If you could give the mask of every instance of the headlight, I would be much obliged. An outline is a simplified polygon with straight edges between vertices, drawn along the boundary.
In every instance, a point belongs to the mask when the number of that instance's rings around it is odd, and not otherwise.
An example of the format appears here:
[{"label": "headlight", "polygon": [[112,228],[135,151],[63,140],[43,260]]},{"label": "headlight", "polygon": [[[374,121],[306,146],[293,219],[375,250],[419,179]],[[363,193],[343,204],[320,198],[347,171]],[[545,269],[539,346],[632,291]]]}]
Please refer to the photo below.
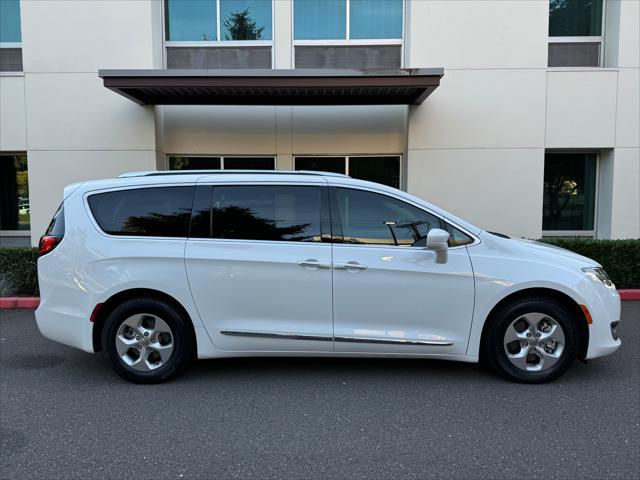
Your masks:
[{"label": "headlight", "polygon": [[614,288],[615,287],[613,283],[606,272],[602,267],[586,267],[581,270],[590,275],[594,277],[594,278],[598,280],[606,286],[610,288]]}]

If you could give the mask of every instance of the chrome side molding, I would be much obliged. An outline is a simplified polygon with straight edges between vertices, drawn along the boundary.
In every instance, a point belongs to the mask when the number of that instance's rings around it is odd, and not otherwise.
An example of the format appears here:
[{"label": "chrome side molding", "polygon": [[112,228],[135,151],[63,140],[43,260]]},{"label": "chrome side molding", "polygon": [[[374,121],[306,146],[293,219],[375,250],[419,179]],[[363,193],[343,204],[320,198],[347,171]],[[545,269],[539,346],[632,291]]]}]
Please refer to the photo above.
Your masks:
[{"label": "chrome side molding", "polygon": [[221,334],[229,336],[239,336],[246,337],[267,338],[284,339],[297,340],[326,341],[332,341],[334,337],[330,336],[310,335],[286,333],[263,332],[247,331],[220,331]]},{"label": "chrome side molding", "polygon": [[412,340],[406,339],[384,338],[370,338],[360,337],[338,336],[333,338],[335,342],[355,343],[389,344],[411,345],[434,346],[449,346],[453,345],[453,342],[444,340]]},{"label": "chrome side molding", "polygon": [[341,336],[334,337],[330,336],[269,332],[243,331],[220,331],[221,334],[229,336],[236,336],[249,337],[282,339],[320,341],[332,341],[346,343],[394,344],[403,345],[436,346],[452,346],[453,342],[445,340],[416,340],[389,338],[369,338],[363,337]]}]

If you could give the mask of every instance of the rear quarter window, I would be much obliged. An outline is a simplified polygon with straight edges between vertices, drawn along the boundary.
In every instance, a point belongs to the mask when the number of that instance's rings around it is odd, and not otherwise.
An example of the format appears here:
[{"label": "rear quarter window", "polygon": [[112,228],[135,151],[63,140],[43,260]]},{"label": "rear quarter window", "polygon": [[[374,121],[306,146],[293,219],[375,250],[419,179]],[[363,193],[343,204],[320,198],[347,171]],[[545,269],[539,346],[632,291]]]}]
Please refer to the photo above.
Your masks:
[{"label": "rear quarter window", "polygon": [[187,238],[188,234],[194,193],[194,186],[181,186],[177,187],[161,187],[139,188],[113,191],[91,195],[88,199],[89,206],[94,217],[100,228],[107,234],[125,236],[142,236]]}]

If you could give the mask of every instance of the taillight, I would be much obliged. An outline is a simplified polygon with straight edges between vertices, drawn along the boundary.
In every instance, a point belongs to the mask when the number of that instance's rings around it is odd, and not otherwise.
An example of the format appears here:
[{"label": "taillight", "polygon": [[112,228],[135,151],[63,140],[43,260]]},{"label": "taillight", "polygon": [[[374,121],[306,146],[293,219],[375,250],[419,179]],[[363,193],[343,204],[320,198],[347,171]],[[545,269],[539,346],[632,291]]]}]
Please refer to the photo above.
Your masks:
[{"label": "taillight", "polygon": [[59,244],[62,239],[62,236],[53,236],[45,235],[40,238],[39,245],[39,256],[42,256],[46,254],[51,252]]}]

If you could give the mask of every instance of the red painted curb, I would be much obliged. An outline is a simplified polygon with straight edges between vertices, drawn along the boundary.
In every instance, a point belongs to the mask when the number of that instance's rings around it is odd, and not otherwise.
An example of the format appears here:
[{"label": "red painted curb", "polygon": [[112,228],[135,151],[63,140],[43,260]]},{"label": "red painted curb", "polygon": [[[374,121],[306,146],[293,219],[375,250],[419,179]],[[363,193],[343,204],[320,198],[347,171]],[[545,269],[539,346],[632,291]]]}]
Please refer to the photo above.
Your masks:
[{"label": "red painted curb", "polygon": [[0,309],[33,309],[37,308],[40,302],[40,297],[2,297],[0,300]]},{"label": "red painted curb", "polygon": [[623,290],[618,290],[619,295],[620,293],[621,300],[640,300],[640,289],[625,289]]},{"label": "red painted curb", "polygon": [[[39,305],[40,301],[40,297],[0,297],[0,309],[36,309]],[[623,290],[617,290],[622,300],[640,300],[640,289],[621,289]]]}]

